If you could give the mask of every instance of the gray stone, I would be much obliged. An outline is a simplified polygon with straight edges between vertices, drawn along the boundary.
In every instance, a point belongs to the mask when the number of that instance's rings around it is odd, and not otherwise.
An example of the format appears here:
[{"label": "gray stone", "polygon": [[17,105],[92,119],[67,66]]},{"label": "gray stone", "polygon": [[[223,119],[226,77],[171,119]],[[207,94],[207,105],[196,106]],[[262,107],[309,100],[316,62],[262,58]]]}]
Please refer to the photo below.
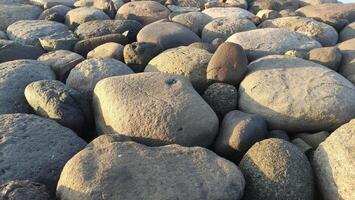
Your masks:
[{"label": "gray stone", "polygon": [[65,19],[65,14],[66,16],[67,12],[71,10],[71,8],[63,5],[57,5],[42,12],[38,19],[41,20],[57,21],[58,22],[64,23]]},{"label": "gray stone", "polygon": [[12,24],[18,21],[23,20],[34,20],[38,18],[42,11],[39,7],[31,5],[18,4],[14,4],[10,3],[12,4],[0,4],[0,30],[5,31],[6,31],[7,27]]},{"label": "gray stone", "polygon": [[339,42],[341,42],[355,38],[355,22],[348,24],[347,26],[343,28],[339,34]]},{"label": "gray stone", "polygon": [[300,0],[300,4],[301,6],[312,5],[318,5],[326,3],[336,3],[339,1],[335,0]]},{"label": "gray stone", "polygon": [[79,26],[79,25],[89,21],[98,20],[110,20],[110,17],[107,15],[101,10],[91,7],[79,7],[81,8],[76,8],[69,11],[66,15],[65,20],[65,24],[69,26],[72,29],[74,29]]},{"label": "gray stone", "polygon": [[105,135],[101,135],[96,138],[87,145],[87,147],[93,146],[99,148],[109,143],[121,142],[125,142],[132,141],[129,137],[123,135],[113,134],[103,134]]},{"label": "gray stone", "polygon": [[124,46],[120,44],[112,42],[108,42],[110,43],[106,43],[99,46],[94,49],[87,54],[87,58],[113,58],[117,60],[123,61],[123,52]]},{"label": "gray stone", "polygon": [[213,18],[218,18],[223,17],[240,19],[243,18],[251,18],[255,17],[255,15],[244,9],[235,7],[217,7],[213,8],[206,9],[202,12]]},{"label": "gray stone", "polygon": [[263,21],[277,18],[281,17],[281,14],[278,12],[274,10],[259,10],[256,15],[258,17]]},{"label": "gray stone", "polygon": [[339,44],[338,43],[338,48],[339,48],[342,54],[342,63],[339,69],[339,73],[341,74],[349,80],[355,85],[355,38],[343,42]]},{"label": "gray stone", "polygon": [[191,44],[187,47],[197,48],[199,49],[203,49],[211,53],[214,53],[216,49],[215,48],[212,44],[201,42],[196,42]]},{"label": "gray stone", "polygon": [[212,17],[209,16],[204,13],[200,12],[188,12],[176,16],[172,18],[172,21],[179,23],[187,27],[191,30],[198,35],[201,35],[201,33],[206,24],[208,24],[211,20],[212,22]]},{"label": "gray stone", "polygon": [[341,64],[342,59],[342,55],[340,51],[337,47],[325,47],[321,48],[318,48],[314,49],[309,52],[309,60],[320,64],[336,71],[338,71],[339,68]]},{"label": "gray stone", "polygon": [[165,3],[167,5],[175,5],[181,7],[190,7],[203,9],[205,4],[209,1],[207,0],[166,0]]},{"label": "gray stone", "polygon": [[316,149],[319,145],[321,143],[329,136],[329,132],[325,131],[320,131],[322,132],[315,133],[309,134],[311,133],[302,133],[295,135],[296,138],[300,138],[301,139],[309,145],[310,145],[312,149]]},{"label": "gray stone", "polygon": [[45,185],[38,183],[26,180],[16,181],[18,180],[14,181],[9,181],[0,186],[0,199],[5,200],[29,200],[27,199],[36,200],[50,200],[50,195],[49,195]]},{"label": "gray stone", "polygon": [[299,7],[299,1],[291,0],[248,0],[249,6],[248,8],[252,13],[256,13],[261,10],[273,10],[278,11],[286,9],[295,10]]},{"label": "gray stone", "polygon": [[300,138],[296,138],[291,141],[292,143],[293,144],[299,148],[299,150],[303,152],[304,154],[309,155],[312,150],[312,146],[311,146],[302,139]]},{"label": "gray stone", "polygon": [[267,138],[275,138],[282,139],[286,141],[290,141],[290,139],[286,132],[281,130],[273,130],[269,132],[267,136]]},{"label": "gray stone", "polygon": [[73,7],[76,0],[29,0],[32,4],[44,7],[46,9],[59,5],[63,5],[69,7]]},{"label": "gray stone", "polygon": [[4,40],[0,39],[0,63],[14,60],[25,59],[36,59],[40,56],[46,52],[41,48],[35,47],[28,45],[24,45],[20,43],[9,40]]},{"label": "gray stone", "polygon": [[4,32],[0,30],[0,39],[3,40],[8,40],[7,34]]}]

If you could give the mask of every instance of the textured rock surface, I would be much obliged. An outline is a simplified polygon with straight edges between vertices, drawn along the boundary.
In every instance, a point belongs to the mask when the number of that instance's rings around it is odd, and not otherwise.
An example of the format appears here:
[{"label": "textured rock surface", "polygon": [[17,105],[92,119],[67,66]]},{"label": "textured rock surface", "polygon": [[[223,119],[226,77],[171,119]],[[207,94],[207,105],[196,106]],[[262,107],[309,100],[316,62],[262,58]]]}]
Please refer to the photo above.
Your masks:
[{"label": "textured rock surface", "polygon": [[342,55],[340,51],[337,47],[324,47],[322,48],[318,48],[314,49],[309,52],[309,60],[320,64],[336,71],[337,71],[341,64],[342,59]]},{"label": "textured rock surface", "polygon": [[348,40],[339,44],[338,43],[338,48],[339,48],[342,54],[342,63],[339,69],[339,73],[341,74],[349,80],[354,84],[355,84],[355,37],[354,39]]},{"label": "textured rock surface", "polygon": [[7,200],[29,200],[27,199],[36,200],[50,200],[50,196],[48,193],[45,185],[26,180],[21,180],[23,181],[9,181],[5,183],[0,186],[0,199]]},{"label": "textured rock surface", "polygon": [[21,20],[34,20],[38,18],[42,11],[39,7],[31,5],[15,4],[10,4],[12,3],[8,4],[0,4],[0,30],[5,31],[9,25]]},{"label": "textured rock surface", "polygon": [[79,8],[76,8],[71,10],[67,13],[65,18],[65,22],[69,27],[74,28],[75,28],[81,24],[82,24],[89,21],[98,20],[108,20],[111,18],[110,17],[106,15],[103,11],[95,8],[89,7],[83,7]]},{"label": "textured rock surface", "polygon": [[343,28],[339,34],[339,42],[341,42],[355,38],[355,22],[348,24],[347,26]]},{"label": "textured rock surface", "polygon": [[251,18],[255,17],[255,15],[246,10],[240,8],[234,7],[227,8],[219,7],[215,7],[217,8],[212,8],[206,9],[202,12],[213,18],[225,17],[236,18],[238,19],[243,18]]},{"label": "textured rock surface", "polygon": [[45,53],[42,48],[30,46],[31,45],[24,45],[18,42],[14,42],[14,41],[0,39],[0,63],[10,61],[22,59],[36,59],[40,56]]},{"label": "textured rock surface", "polygon": [[99,46],[94,49],[87,54],[87,58],[113,58],[118,60],[123,61],[123,52],[124,46],[120,44],[113,42],[108,42],[110,43],[106,43]]},{"label": "textured rock surface", "polygon": [[212,19],[213,18],[209,16],[204,13],[200,12],[188,12],[186,13],[180,14],[172,18],[172,21],[174,21],[181,24],[186,26],[187,27],[191,30],[198,35],[201,35],[201,33],[206,24],[208,24]]}]

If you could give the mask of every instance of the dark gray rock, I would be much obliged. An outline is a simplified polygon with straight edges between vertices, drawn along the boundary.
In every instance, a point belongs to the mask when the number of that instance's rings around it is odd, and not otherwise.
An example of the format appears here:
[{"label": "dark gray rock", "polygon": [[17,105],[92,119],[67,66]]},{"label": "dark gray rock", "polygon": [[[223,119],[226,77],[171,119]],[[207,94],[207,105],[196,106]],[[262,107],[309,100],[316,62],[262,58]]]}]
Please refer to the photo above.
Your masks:
[{"label": "dark gray rock", "polygon": [[31,5],[17,4],[12,4],[13,0],[11,0],[12,2],[10,3],[0,4],[0,30],[5,31],[6,31],[7,27],[12,24],[18,21],[23,20],[34,20],[38,18],[42,11],[42,9],[36,6]]},{"label": "dark gray rock", "polygon": [[282,139],[286,141],[290,141],[290,139],[286,132],[282,130],[273,130],[268,133],[267,138],[275,138]]},{"label": "dark gray rock", "polygon": [[15,181],[9,181],[0,186],[0,199],[5,200],[50,200],[50,196],[45,185],[27,180],[23,180],[19,181],[17,180]]},{"label": "dark gray rock", "polygon": [[41,20],[46,20],[59,22],[64,23],[65,19],[65,15],[71,10],[71,8],[63,5],[57,5],[42,12],[38,19]]},{"label": "dark gray rock", "polygon": [[9,40],[4,40],[0,39],[0,63],[10,61],[22,59],[36,59],[40,56],[46,52],[41,48],[36,47],[28,45],[24,45],[20,43]]},{"label": "dark gray rock", "polygon": [[320,131],[322,132],[314,133],[302,133],[295,135],[296,138],[300,138],[301,139],[309,145],[315,150],[319,145],[320,144],[330,135],[329,132],[325,131]]}]

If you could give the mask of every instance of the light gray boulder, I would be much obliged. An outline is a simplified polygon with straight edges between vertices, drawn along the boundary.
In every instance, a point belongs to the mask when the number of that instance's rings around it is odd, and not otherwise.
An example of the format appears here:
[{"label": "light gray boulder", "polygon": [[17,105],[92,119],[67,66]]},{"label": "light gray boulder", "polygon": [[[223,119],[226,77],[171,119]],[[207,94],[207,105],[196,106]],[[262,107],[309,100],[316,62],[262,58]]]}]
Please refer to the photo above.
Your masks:
[{"label": "light gray boulder", "polygon": [[18,21],[23,20],[33,20],[37,19],[42,12],[42,9],[36,6],[31,5],[19,4],[13,4],[12,2],[8,4],[0,4],[0,30],[5,31],[6,31],[7,27],[12,24]]}]

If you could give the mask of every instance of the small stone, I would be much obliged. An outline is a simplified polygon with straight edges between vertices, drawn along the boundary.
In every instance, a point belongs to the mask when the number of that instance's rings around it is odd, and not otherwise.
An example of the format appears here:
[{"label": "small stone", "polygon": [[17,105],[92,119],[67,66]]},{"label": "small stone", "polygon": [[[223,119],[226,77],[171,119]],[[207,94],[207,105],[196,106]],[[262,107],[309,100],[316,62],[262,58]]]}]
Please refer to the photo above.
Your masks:
[{"label": "small stone", "polygon": [[123,61],[123,52],[124,46],[120,44],[112,42],[108,42],[110,43],[106,43],[99,46],[94,49],[87,54],[87,58],[113,58],[118,60]]},{"label": "small stone", "polygon": [[315,150],[319,145],[321,143],[329,136],[329,132],[325,131],[321,131],[321,132],[311,134],[307,133],[302,133],[295,135],[296,138],[300,138],[301,139],[309,145]]},{"label": "small stone", "polygon": [[320,64],[329,68],[333,70],[338,71],[339,68],[341,64],[342,59],[342,55],[340,51],[337,47],[322,47],[324,48],[320,48],[312,49],[309,53],[309,60]]},{"label": "small stone", "polygon": [[5,200],[30,200],[28,199],[35,200],[50,200],[50,195],[49,195],[45,185],[27,180],[24,180],[20,181],[9,181],[5,183],[0,186],[0,199]]},{"label": "small stone", "polygon": [[271,19],[273,19],[281,17],[281,14],[278,12],[274,10],[261,10],[255,15],[258,17],[263,21]]}]

